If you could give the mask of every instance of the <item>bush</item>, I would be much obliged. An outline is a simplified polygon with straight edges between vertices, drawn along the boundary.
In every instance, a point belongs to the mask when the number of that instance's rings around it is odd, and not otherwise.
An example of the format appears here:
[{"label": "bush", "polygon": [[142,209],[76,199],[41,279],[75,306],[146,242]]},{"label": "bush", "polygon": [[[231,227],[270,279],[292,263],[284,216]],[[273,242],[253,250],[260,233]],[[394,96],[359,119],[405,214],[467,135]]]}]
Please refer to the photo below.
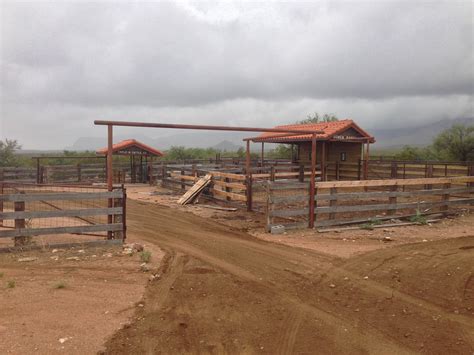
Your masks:
[{"label": "bush", "polygon": [[140,254],[140,260],[145,263],[148,263],[151,259],[151,252],[149,251],[142,251]]}]

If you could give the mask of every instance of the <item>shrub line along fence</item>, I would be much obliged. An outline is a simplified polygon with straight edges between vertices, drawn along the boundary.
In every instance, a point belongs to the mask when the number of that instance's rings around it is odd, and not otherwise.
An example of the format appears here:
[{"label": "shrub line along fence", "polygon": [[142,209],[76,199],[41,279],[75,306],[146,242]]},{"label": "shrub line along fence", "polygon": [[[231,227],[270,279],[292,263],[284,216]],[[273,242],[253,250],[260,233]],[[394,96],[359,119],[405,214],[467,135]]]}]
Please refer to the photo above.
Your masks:
[{"label": "shrub line along fence", "polygon": [[108,240],[119,240],[123,241],[126,237],[126,191],[123,187],[117,188],[112,191],[108,191],[103,188],[74,186],[69,185],[60,186],[0,183],[0,238],[14,238],[14,246],[23,246],[29,242],[28,237],[44,235],[72,234],[102,237]]},{"label": "shrub line along fence", "polygon": [[[35,167],[10,167],[0,168],[0,181],[47,184],[56,183],[76,183],[83,184],[105,182],[106,172],[104,164],[88,164],[81,163],[66,165],[39,165]],[[368,179],[409,178],[423,178],[461,176],[474,176],[474,162],[433,162],[382,160],[370,160],[368,174]],[[203,170],[217,170],[243,174],[243,170],[246,160],[238,158],[215,159],[154,162],[145,167],[142,173],[143,181],[153,182],[164,177],[166,169],[182,167],[186,168],[194,165]],[[326,162],[326,180],[363,180],[364,160],[357,161],[340,161]],[[299,172],[299,169],[305,169],[305,174],[309,176],[308,166],[302,168],[300,164],[278,159],[270,160],[266,159],[262,164],[262,160],[252,160],[252,174],[271,174],[271,169],[275,169],[276,178],[280,179],[285,178],[284,174]],[[115,183],[123,183],[131,181],[131,167],[127,164],[114,164],[115,175],[114,179]],[[286,168],[286,171],[278,171]]]},{"label": "shrub line along fence", "polygon": [[[447,213],[450,206],[463,206],[471,207],[474,203],[474,177],[467,177],[375,180],[316,182],[315,204],[315,226],[320,227],[369,222],[375,219],[393,219],[420,214],[428,214],[436,212]],[[282,225],[289,229],[308,226],[309,214],[309,185],[305,183],[267,182],[267,229],[270,230],[273,226]]]}]

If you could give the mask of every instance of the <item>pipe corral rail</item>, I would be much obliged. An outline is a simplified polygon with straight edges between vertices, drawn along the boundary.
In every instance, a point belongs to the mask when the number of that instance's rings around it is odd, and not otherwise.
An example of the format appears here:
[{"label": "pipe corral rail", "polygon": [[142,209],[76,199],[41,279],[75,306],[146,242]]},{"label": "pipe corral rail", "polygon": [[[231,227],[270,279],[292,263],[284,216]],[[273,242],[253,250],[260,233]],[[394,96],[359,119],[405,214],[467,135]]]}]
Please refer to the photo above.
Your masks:
[{"label": "pipe corral rail", "polygon": [[[309,228],[314,228],[314,212],[315,204],[314,200],[316,171],[316,144],[317,134],[324,133],[323,131],[309,130],[301,130],[274,128],[248,127],[223,126],[203,125],[177,124],[139,122],[123,121],[94,120],[94,124],[107,126],[108,141],[107,148],[107,186],[110,192],[113,188],[113,166],[112,162],[113,144],[113,126],[151,128],[183,129],[194,130],[229,131],[240,132],[270,132],[281,133],[281,136],[290,135],[295,135],[311,134],[312,138],[311,170],[310,191],[309,222]],[[246,173],[247,179],[251,179],[250,158],[250,140],[246,140]],[[251,210],[251,191],[248,191],[250,197],[250,201],[247,205],[249,210]]]}]

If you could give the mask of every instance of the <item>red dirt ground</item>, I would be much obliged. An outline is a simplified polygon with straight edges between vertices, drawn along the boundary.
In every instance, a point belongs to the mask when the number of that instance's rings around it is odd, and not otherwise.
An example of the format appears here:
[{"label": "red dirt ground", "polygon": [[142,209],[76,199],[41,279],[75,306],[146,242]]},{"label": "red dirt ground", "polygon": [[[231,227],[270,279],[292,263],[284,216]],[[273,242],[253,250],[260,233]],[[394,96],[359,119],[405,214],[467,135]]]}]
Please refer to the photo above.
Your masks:
[{"label": "red dirt ground", "polygon": [[[40,353],[62,352],[82,354],[99,351],[104,338],[108,337],[103,352],[110,354],[241,353],[288,354],[387,353],[472,354],[474,349],[474,214],[430,226],[402,227],[382,230],[319,234],[306,230],[276,236],[263,233],[263,215],[244,212],[222,212],[195,206],[177,206],[173,203],[179,195],[149,195],[150,187],[128,188],[128,234],[130,241],[142,241],[157,255],[161,249],[166,254],[158,272],[160,276],[145,286],[148,275],[139,272],[137,257],[101,257],[101,261],[92,260],[91,251],[87,250],[88,260],[51,262],[51,251],[32,263],[18,263],[15,256],[0,255],[0,270],[5,274],[0,280],[4,285],[12,276],[18,281],[15,289],[0,289],[0,301],[8,307],[0,316],[1,345],[0,352],[25,353],[36,351]],[[55,290],[51,284],[63,278],[71,288]],[[380,240],[387,234],[395,241],[385,243]],[[59,338],[70,337],[63,345],[58,342]]]},{"label": "red dirt ground", "polygon": [[[463,225],[467,232],[463,237],[400,245],[392,244],[384,249],[344,258],[315,251],[260,240],[237,229],[183,211],[144,202],[129,202],[129,230],[147,242],[161,246],[167,253],[161,279],[148,286],[143,301],[145,306],[136,311],[132,324],[120,330],[106,344],[108,354],[146,353],[365,353],[471,353],[474,349],[474,231],[471,225]],[[421,227],[431,231],[434,239],[439,234],[435,228]],[[396,239],[398,229],[391,235]]]},{"label": "red dirt ground", "polygon": [[[35,353],[43,354],[60,353],[76,354],[95,353],[102,348],[105,338],[128,322],[143,294],[149,275],[140,271],[139,256],[123,256],[121,247],[107,248],[77,248],[61,249],[54,253],[50,250],[0,254],[0,353],[22,354]],[[159,249],[153,248],[152,256],[154,265],[159,265],[162,255]],[[18,260],[27,257],[38,259],[30,262],[19,262]],[[15,281],[15,288],[8,288],[9,281]],[[57,288],[60,283],[64,284],[65,288]],[[67,260],[76,257],[80,260]]]}]

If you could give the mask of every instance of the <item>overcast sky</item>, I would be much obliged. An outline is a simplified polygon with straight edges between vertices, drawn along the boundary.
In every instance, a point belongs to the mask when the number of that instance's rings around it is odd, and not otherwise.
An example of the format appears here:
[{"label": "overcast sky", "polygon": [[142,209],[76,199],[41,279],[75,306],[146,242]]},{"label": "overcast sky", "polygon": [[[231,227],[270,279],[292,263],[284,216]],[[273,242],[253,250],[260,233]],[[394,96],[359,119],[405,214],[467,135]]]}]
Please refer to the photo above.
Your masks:
[{"label": "overcast sky", "polygon": [[[421,1],[219,2],[100,2],[96,3],[66,2],[26,2],[0,1],[1,5],[1,97],[0,138],[17,138],[25,148],[60,149],[71,144],[79,137],[104,135],[105,128],[93,126],[93,119],[132,120],[163,122],[271,126],[303,119],[311,112],[333,113],[342,118],[352,118],[365,128],[413,125],[448,118],[473,116],[474,53],[473,48],[473,1]],[[139,131],[153,138],[163,133],[158,131]]]}]

